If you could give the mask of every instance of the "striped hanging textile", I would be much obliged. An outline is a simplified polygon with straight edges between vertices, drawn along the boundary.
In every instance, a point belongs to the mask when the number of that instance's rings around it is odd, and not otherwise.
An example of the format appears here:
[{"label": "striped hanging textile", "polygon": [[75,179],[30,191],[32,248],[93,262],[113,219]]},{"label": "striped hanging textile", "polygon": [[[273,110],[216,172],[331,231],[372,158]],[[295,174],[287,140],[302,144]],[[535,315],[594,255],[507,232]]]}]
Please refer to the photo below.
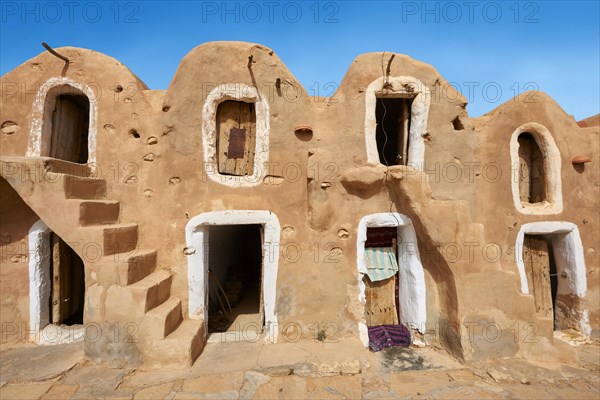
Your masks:
[{"label": "striped hanging textile", "polygon": [[365,248],[365,253],[367,270],[367,274],[370,280],[373,282],[384,280],[394,276],[398,271],[398,265],[394,248],[392,247],[371,247],[369,248]]}]

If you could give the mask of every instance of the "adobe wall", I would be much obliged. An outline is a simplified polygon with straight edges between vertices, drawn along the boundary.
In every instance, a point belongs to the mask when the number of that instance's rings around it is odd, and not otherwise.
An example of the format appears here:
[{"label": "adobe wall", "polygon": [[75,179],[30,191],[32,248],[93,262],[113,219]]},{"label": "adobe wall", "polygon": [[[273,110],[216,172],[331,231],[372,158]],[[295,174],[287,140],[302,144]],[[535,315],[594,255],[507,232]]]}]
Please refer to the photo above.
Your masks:
[{"label": "adobe wall", "polygon": [[[192,217],[211,211],[240,210],[267,210],[276,215],[282,228],[280,248],[289,250],[279,255],[275,312],[280,326],[297,322],[307,338],[315,335],[314,324],[334,324],[336,336],[357,336],[362,307],[358,300],[357,269],[357,225],[363,216],[392,210],[412,218],[424,267],[427,298],[427,325],[460,326],[459,336],[445,335],[437,342],[457,356],[470,359],[499,355],[540,356],[553,345],[552,334],[542,322],[541,343],[529,346],[520,339],[509,345],[513,323],[537,322],[531,296],[521,294],[519,277],[512,249],[520,226],[531,221],[569,221],[579,226],[588,272],[588,290],[582,307],[588,309],[591,328],[600,329],[598,266],[598,128],[582,128],[545,94],[536,93],[537,103],[522,102],[526,93],[478,119],[467,117],[466,102],[433,67],[399,54],[390,65],[390,77],[413,77],[424,85],[410,89],[428,91],[430,102],[423,140],[425,157],[413,168],[368,165],[365,138],[366,94],[371,83],[381,78],[391,54],[371,53],[356,57],[332,99],[312,98],[272,50],[259,45],[237,42],[217,42],[200,45],[184,57],[167,91],[150,90],[118,61],[94,51],[65,47],[56,50],[73,61],[65,71],[62,61],[45,52],[2,77],[2,121],[14,121],[18,127],[0,135],[2,156],[26,156],[36,94],[47,80],[63,76],[92,88],[97,100],[96,174],[108,181],[108,199],[121,201],[121,221],[139,223],[141,247],[158,249],[158,266],[174,273],[172,293],[183,300],[184,316],[188,313],[188,261],[185,251],[185,226]],[[259,180],[234,186],[219,183],[219,177],[205,166],[203,138],[205,102],[218,85],[230,83],[235,96],[255,86],[269,111],[268,158]],[[521,215],[514,207],[508,171],[510,167],[509,140],[515,129],[526,122],[538,122],[549,129],[562,155],[562,188],[564,208],[561,214],[539,216]],[[500,343],[482,339],[481,327],[492,321],[506,330]],[[26,293],[7,298],[3,287],[3,309],[24,308]],[[593,157],[582,174],[574,170],[570,159],[578,153]],[[33,222],[3,222],[2,233],[16,230],[25,234]],[[294,127],[305,124],[313,127],[313,138],[297,137]],[[487,243],[496,243],[502,256],[488,257],[480,251]],[[497,181],[490,178],[486,162],[499,166],[503,174]],[[458,116],[465,129],[456,130],[452,122]],[[455,243],[462,252],[460,256],[451,253]],[[23,281],[24,272],[11,280]],[[454,178],[457,165],[462,174]]]}]

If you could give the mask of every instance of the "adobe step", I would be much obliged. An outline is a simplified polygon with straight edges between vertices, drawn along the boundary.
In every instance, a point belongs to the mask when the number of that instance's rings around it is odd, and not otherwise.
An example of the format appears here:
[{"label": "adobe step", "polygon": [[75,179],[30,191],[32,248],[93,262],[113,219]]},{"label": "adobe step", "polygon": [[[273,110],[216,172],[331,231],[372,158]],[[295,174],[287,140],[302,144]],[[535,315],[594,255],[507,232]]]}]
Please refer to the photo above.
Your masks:
[{"label": "adobe step", "polygon": [[181,323],[183,321],[181,300],[177,297],[171,297],[163,303],[146,313],[139,327],[140,333],[140,337],[144,340],[154,340],[163,339],[175,330]]},{"label": "adobe step", "polygon": [[110,224],[114,224],[119,221],[120,205],[120,201],[100,200],[82,200],[79,205],[79,226],[88,226]]},{"label": "adobe step", "polygon": [[153,272],[156,266],[157,256],[156,250],[151,250],[147,249],[143,250],[134,251],[126,256],[123,260],[118,260],[117,273],[117,283],[123,286],[130,285],[143,279]]},{"label": "adobe step", "polygon": [[145,278],[133,284],[128,286],[130,290],[143,298],[144,312],[147,312],[161,304],[170,297],[170,291],[172,280],[172,274],[168,271],[164,270],[160,270],[150,274]]},{"label": "adobe step", "polygon": [[51,172],[60,174],[64,174],[72,176],[83,177],[89,177],[92,173],[90,167],[86,164],[81,164],[59,159],[52,158],[48,157],[39,157],[43,162],[44,168],[46,172]]},{"label": "adobe step", "polygon": [[190,319],[186,319],[181,322],[178,328],[164,339],[152,341],[143,345],[142,352],[144,355],[144,367],[149,369],[162,368],[179,368],[191,366],[203,350],[205,341],[204,340],[205,333],[203,320]]},{"label": "adobe step", "polygon": [[64,178],[64,187],[65,197],[68,199],[103,199],[106,194],[106,181],[102,179],[98,179],[65,175]]},{"label": "adobe step", "polygon": [[125,322],[140,323],[146,313],[166,301],[170,296],[170,291],[172,280],[172,276],[170,272],[165,270],[159,270],[152,273],[143,279],[128,286],[113,285],[108,288],[106,300],[106,316],[107,320],[118,322]]},{"label": "adobe step", "polygon": [[85,233],[81,236],[86,236],[89,241],[101,244],[104,256],[113,255],[119,253],[124,253],[133,251],[137,247],[138,235],[138,224],[110,224],[108,225],[95,225],[81,228]]}]

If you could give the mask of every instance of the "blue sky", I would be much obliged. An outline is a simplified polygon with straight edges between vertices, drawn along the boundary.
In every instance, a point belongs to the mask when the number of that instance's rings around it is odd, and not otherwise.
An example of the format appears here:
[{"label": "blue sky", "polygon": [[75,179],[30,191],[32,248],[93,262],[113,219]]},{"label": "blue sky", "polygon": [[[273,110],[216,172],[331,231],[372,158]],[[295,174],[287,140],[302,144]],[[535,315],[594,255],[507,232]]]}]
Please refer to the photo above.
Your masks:
[{"label": "blue sky", "polygon": [[580,119],[600,112],[600,1],[452,1],[448,2],[398,1],[246,1],[242,2],[196,1],[60,1],[1,1],[0,71],[2,75],[43,51],[40,43],[44,41],[55,47],[68,45],[88,48],[113,56],[125,64],[152,89],[166,89],[184,55],[197,45],[208,41],[229,40],[256,42],[272,48],[312,95],[331,95],[331,82],[339,84],[353,59],[361,53],[384,50],[405,54],[431,64],[469,99],[468,111],[471,116],[480,116],[527,89],[537,89],[548,93],[569,113]]}]

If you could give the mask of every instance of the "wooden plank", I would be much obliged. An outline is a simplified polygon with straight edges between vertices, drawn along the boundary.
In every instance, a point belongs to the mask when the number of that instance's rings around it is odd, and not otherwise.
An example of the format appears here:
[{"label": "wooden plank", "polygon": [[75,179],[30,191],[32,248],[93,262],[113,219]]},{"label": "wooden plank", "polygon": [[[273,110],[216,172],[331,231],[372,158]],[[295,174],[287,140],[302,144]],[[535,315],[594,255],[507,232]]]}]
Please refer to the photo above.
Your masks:
[{"label": "wooden plank", "polygon": [[548,244],[544,238],[531,235],[526,235],[524,239],[524,261],[526,273],[530,290],[530,294],[533,294],[537,313],[541,316],[546,317],[553,317],[553,310],[550,277],[550,260]]},{"label": "wooden plank", "polygon": [[371,282],[367,275],[364,280],[366,286],[365,289],[366,302],[365,307],[365,317],[367,326],[375,326],[387,324],[398,324],[397,312],[395,304],[395,276],[388,279],[376,282]]},{"label": "wooden plank", "polygon": [[[219,173],[223,174],[243,176],[248,175],[252,175],[254,171],[254,149],[256,141],[256,117],[253,103],[249,103],[234,101],[225,101],[218,106],[217,115],[217,157]],[[242,154],[239,154],[237,150],[237,143],[229,143],[232,139],[237,142],[239,138],[231,138],[232,131],[238,136],[238,129],[243,129],[245,132]],[[229,155],[229,149],[235,149],[234,153]]]},{"label": "wooden plank", "polygon": [[401,103],[401,114],[400,127],[399,138],[398,143],[400,147],[398,153],[401,157],[401,158],[397,164],[403,165],[407,165],[408,157],[409,135],[410,110],[409,105],[409,99],[404,99]]},{"label": "wooden plank", "polygon": [[519,162],[519,189],[520,199],[522,203],[530,203],[530,148],[529,144],[527,140],[523,140],[519,137],[519,148],[518,152]]},{"label": "wooden plank", "polygon": [[545,178],[543,154],[534,138],[529,133],[524,133],[518,137],[519,148],[518,152],[519,160],[519,186],[521,202],[530,203],[536,203],[544,201],[546,196],[545,189]]},{"label": "wooden plank", "polygon": [[61,310],[61,290],[60,267],[60,239],[56,234],[52,233],[51,237],[52,245],[52,272],[51,295],[51,322],[54,324],[60,324],[62,320]]},{"label": "wooden plank", "polygon": [[73,102],[67,98],[59,96],[56,100],[56,104],[52,119],[52,129],[50,157],[73,162],[79,162],[84,119],[78,106]]},{"label": "wooden plank", "polygon": [[218,105],[217,114],[217,149],[218,167],[219,173],[224,174],[235,175],[236,160],[228,158],[227,152],[229,145],[229,138],[231,130],[235,128],[239,128],[239,121],[240,119],[238,102],[232,101],[226,101]]}]

